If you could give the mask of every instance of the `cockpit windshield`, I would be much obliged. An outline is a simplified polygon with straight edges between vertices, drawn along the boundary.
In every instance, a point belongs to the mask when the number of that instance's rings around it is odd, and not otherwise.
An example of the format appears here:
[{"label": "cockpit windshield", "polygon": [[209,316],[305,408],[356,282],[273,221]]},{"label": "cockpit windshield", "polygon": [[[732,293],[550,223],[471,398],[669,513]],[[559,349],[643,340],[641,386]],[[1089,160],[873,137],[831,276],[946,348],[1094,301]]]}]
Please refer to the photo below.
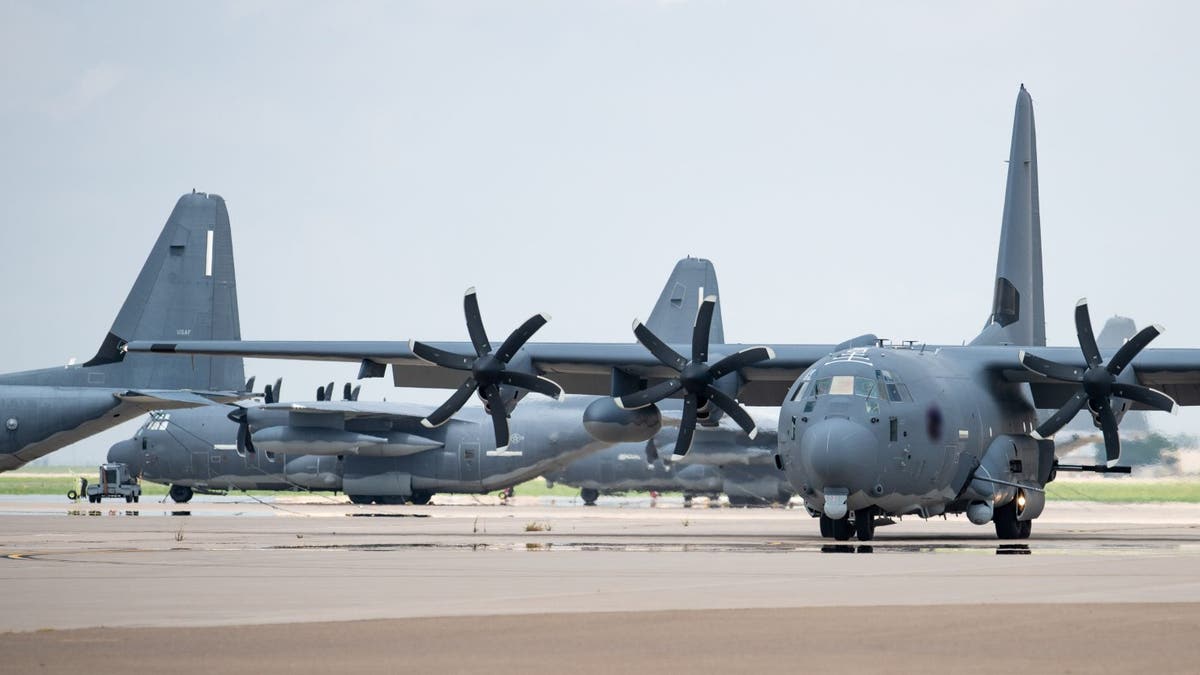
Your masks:
[{"label": "cockpit windshield", "polygon": [[880,399],[894,401],[910,401],[911,397],[906,386],[889,370],[874,370],[874,378],[860,375],[834,375],[822,377],[810,370],[801,377],[801,384],[792,400],[808,400],[827,395],[858,396],[870,399]]}]

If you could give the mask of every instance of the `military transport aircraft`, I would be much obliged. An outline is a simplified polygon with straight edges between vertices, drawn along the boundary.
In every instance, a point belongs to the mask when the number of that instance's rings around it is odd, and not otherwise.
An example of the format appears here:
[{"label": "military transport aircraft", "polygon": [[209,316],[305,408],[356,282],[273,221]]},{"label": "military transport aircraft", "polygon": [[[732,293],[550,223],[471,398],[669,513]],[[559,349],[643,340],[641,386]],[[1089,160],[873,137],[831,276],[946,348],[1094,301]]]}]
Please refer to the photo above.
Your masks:
[{"label": "military transport aircraft", "polygon": [[601,450],[559,469],[542,474],[549,484],[561,484],[579,488],[584,505],[594,505],[601,494],[619,494],[632,491],[681,492],[688,506],[694,496],[719,497],[723,492],[733,506],[784,504],[791,499],[793,492],[785,474],[773,463],[778,446],[774,431],[762,431],[751,441],[737,430],[724,427],[699,428],[687,457],[677,463],[664,455],[675,441],[676,431],[665,426],[655,437],[644,444],[624,443]]},{"label": "military transport aircraft", "polygon": [[[426,423],[437,424],[478,390],[489,409],[501,440],[507,416],[525,390],[549,391],[535,376],[551,377],[569,393],[612,395],[588,406],[583,419],[611,440],[643,442],[658,432],[662,417],[655,404],[671,396],[684,398],[675,454],[686,455],[697,424],[713,424],[724,414],[753,436],[758,430],[741,404],[780,406],[778,464],[811,513],[820,517],[822,533],[838,539],[872,539],[877,521],[889,516],[965,513],[974,524],[993,523],[999,538],[1024,538],[1044,506],[1044,487],[1060,470],[1077,469],[1056,463],[1053,435],[1081,410],[1088,410],[1103,433],[1109,462],[1120,458],[1119,421],[1129,409],[1174,411],[1176,404],[1200,405],[1200,349],[1145,349],[1162,329],[1147,327],[1114,353],[1097,348],[1085,300],[1074,308],[1079,347],[1044,347],[1041,238],[1032,100],[1022,85],[1017,99],[992,313],[979,336],[963,346],[854,346],[787,344],[752,347],[711,341],[713,298],[705,298],[696,314],[691,345],[667,344],[638,321],[634,326],[636,344],[527,343],[543,320],[534,316],[493,353],[472,291],[464,299],[470,343],[163,341],[136,341],[129,351],[357,361],[362,376],[381,376],[391,363],[395,385],[459,389]],[[1039,426],[1037,408],[1058,410]]]},{"label": "military transport aircraft", "polygon": [[240,489],[273,490],[342,491],[356,504],[427,503],[434,493],[484,493],[509,488],[610,445],[592,438],[579,422],[588,399],[577,398],[555,405],[536,402],[530,415],[514,419],[509,444],[500,450],[491,445],[491,426],[482,408],[465,409],[439,428],[427,429],[420,424],[432,408],[388,402],[360,402],[347,383],[341,400],[333,400],[333,386],[322,387],[316,402],[250,404],[234,413],[239,424],[231,423],[229,407],[216,405],[190,410],[155,412],[133,438],[111,446],[109,462],[123,462],[146,480],[171,485],[169,493],[175,502],[188,502],[195,493]]},{"label": "military transport aircraft", "polygon": [[208,404],[211,399],[232,400],[243,385],[242,359],[176,356],[165,361],[137,354],[123,359],[120,349],[126,341],[170,339],[183,336],[207,339],[240,339],[240,333],[230,225],[225,203],[219,196],[193,192],[180,197],[97,354],[87,363],[0,375],[0,471],[18,468],[28,462],[153,409],[166,409]]}]

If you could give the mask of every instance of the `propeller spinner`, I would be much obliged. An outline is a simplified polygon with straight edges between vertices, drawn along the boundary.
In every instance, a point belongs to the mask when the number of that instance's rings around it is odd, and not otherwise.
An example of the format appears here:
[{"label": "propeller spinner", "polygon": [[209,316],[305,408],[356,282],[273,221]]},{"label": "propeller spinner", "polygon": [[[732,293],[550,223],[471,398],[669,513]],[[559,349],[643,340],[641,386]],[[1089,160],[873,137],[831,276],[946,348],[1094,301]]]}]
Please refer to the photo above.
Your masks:
[{"label": "propeller spinner", "polygon": [[410,341],[410,348],[415,356],[437,366],[471,373],[450,398],[421,422],[424,427],[431,428],[442,425],[464,406],[472,394],[478,393],[492,419],[497,450],[507,448],[509,438],[508,413],[501,395],[501,387],[506,386],[539,393],[555,399],[561,398],[563,391],[559,385],[548,378],[508,369],[508,364],[521,348],[550,318],[541,313],[530,318],[509,335],[498,350],[493,351],[484,328],[474,287],[467,289],[464,298],[464,310],[468,331],[476,355],[461,355],[434,347],[414,340]]},{"label": "propeller spinner", "polygon": [[719,379],[742,368],[775,357],[772,349],[762,346],[749,348],[726,357],[710,366],[708,362],[710,331],[717,297],[710,295],[703,299],[693,328],[692,357],[689,361],[669,346],[637,319],[633,325],[634,334],[639,342],[664,365],[680,374],[641,391],[615,398],[617,405],[624,409],[636,409],[651,405],[683,391],[684,395],[684,407],[674,451],[674,459],[682,458],[691,447],[700,408],[710,401],[727,414],[753,439],[757,434],[757,428],[751,416],[739,402],[714,385]]},{"label": "propeller spinner", "polygon": [[1066,404],[1036,429],[1036,436],[1050,438],[1071,420],[1086,404],[1097,420],[1104,437],[1107,461],[1117,460],[1120,455],[1120,441],[1116,416],[1112,408],[1110,397],[1117,397],[1140,403],[1152,409],[1174,413],[1178,406],[1170,396],[1141,385],[1117,381],[1120,375],[1138,353],[1163,331],[1163,327],[1155,325],[1144,328],[1122,346],[1108,363],[1104,365],[1093,331],[1086,299],[1080,299],[1075,310],[1075,322],[1079,343],[1087,365],[1085,369],[1051,361],[1023,351],[1019,354],[1021,363],[1029,370],[1056,382],[1078,384],[1079,388]]}]

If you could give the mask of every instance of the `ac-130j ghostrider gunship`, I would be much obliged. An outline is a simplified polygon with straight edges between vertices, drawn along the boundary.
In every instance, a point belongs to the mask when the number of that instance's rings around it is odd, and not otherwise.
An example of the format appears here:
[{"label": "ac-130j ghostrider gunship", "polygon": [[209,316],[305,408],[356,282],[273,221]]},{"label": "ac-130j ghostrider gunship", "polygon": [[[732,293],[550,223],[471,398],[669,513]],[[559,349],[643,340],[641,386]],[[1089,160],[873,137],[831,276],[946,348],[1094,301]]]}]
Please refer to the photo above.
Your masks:
[{"label": "ac-130j ghostrider gunship", "polygon": [[139,355],[121,360],[119,349],[125,340],[166,338],[179,335],[202,336],[213,339],[238,339],[240,335],[232,243],[228,212],[221,196],[193,192],[179,198],[96,356],[84,364],[0,374],[0,471],[10,470],[149,411],[206,405],[213,400],[235,400],[244,384],[241,358],[192,358],[180,356],[165,360]]},{"label": "ac-130j ghostrider gunship", "polygon": [[[865,338],[845,345],[783,344],[764,346],[708,343],[714,297],[701,302],[690,345],[668,345],[635,321],[637,344],[526,343],[545,319],[534,316],[493,353],[471,291],[465,300],[470,343],[203,341],[171,342],[141,341],[128,344],[129,351],[361,362],[360,376],[381,376],[391,363],[395,385],[459,389],[426,423],[433,425],[445,420],[478,389],[494,420],[499,447],[507,440],[507,417],[525,390],[540,390],[534,376],[551,377],[570,393],[611,395],[588,406],[583,420],[608,438],[631,442],[648,439],[662,424],[656,402],[682,396],[684,405],[675,452],[686,455],[696,424],[713,425],[725,414],[753,436],[757,430],[742,404],[779,406],[777,462],[812,514],[820,517],[822,535],[870,540],[881,516],[914,514],[922,517],[965,512],[976,525],[992,522],[1000,539],[1025,538],[1044,505],[1044,486],[1067,467],[1056,463],[1053,434],[1081,410],[1087,410],[1102,431],[1109,463],[1120,458],[1119,422],[1130,409],[1174,411],[1176,404],[1200,405],[1200,349],[1145,349],[1162,329],[1148,326],[1115,352],[1097,348],[1085,300],[1073,310],[1079,346],[1045,347],[1041,243],[1034,122],[1031,98],[1022,85],[1017,99],[992,312],[982,332],[967,345],[890,348]],[[1058,411],[1038,425],[1037,409]]]}]

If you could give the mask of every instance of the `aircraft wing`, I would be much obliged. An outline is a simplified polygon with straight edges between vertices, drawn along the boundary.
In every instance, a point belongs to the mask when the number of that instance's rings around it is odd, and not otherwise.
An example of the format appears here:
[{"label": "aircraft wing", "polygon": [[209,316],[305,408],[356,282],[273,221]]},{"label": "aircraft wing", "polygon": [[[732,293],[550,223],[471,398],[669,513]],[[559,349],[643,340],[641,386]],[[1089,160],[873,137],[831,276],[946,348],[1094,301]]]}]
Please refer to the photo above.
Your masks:
[{"label": "aircraft wing", "polygon": [[242,399],[248,396],[247,392],[215,391],[176,390],[129,390],[116,395],[121,401],[134,404],[167,407],[195,407],[227,403]]},{"label": "aircraft wing", "polygon": [[256,405],[255,408],[263,410],[280,410],[302,415],[338,415],[345,419],[370,418],[384,418],[393,419],[402,418],[419,420],[425,417],[433,410],[432,406],[419,406],[408,404],[370,401],[366,402],[352,401],[312,401],[308,402],[277,403]]},{"label": "aircraft wing", "polygon": [[[129,352],[239,356],[255,358],[361,362],[361,371],[382,375],[382,366],[393,365],[393,377],[396,387],[457,388],[464,379],[464,373],[434,366],[416,357],[406,342],[384,341],[198,341],[164,342],[134,341],[125,346]],[[653,382],[675,375],[639,344],[587,343],[527,343],[516,358],[528,358],[536,371],[558,382],[569,394],[610,395],[613,369],[617,369]],[[782,345],[767,345],[775,351],[775,358],[739,370],[744,385],[738,398],[745,405],[779,405],[792,382],[810,365],[836,349],[838,345]],[[710,347],[709,363],[714,363],[722,357],[755,345],[715,344]],[[461,354],[473,354],[472,345],[466,342],[428,343],[440,349]],[[680,354],[690,354],[691,345],[671,345]]]},{"label": "aircraft wing", "polygon": [[[991,369],[999,373],[1007,382],[1029,382],[1038,408],[1059,408],[1076,390],[1078,385],[1065,385],[1030,370],[1021,364],[1022,353],[1028,353],[1046,360],[1084,370],[1087,364],[1079,347],[971,347],[965,348],[947,347],[948,350],[957,349],[977,350]],[[1139,384],[1165,393],[1182,406],[1200,405],[1200,349],[1184,348],[1147,348],[1137,354],[1130,365]],[[1100,350],[1106,364],[1114,355],[1116,350]],[[1147,410],[1152,409],[1135,402],[1133,410]]]}]

